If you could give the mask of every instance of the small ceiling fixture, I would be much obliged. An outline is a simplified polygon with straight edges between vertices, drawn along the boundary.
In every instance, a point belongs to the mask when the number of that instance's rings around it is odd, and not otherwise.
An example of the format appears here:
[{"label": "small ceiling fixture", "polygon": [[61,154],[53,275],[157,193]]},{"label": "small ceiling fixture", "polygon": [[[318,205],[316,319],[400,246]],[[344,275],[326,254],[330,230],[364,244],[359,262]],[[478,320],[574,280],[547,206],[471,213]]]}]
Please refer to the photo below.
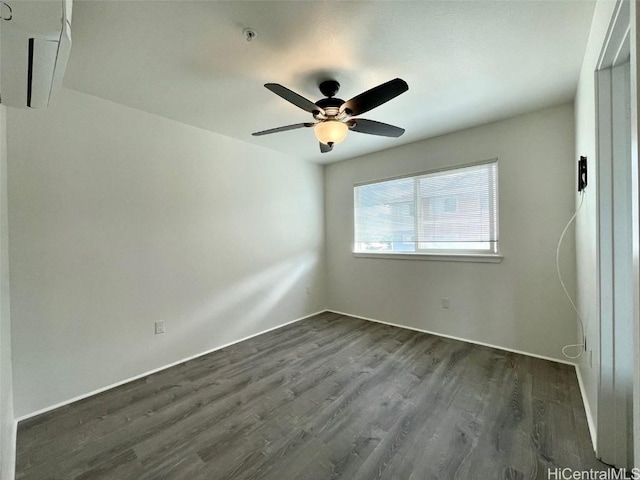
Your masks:
[{"label": "small ceiling fixture", "polygon": [[251,42],[252,41],[257,37],[257,33],[254,29],[250,28],[244,28],[243,31],[243,35],[244,33],[247,42]]},{"label": "small ceiling fixture", "polygon": [[308,122],[284,126],[253,133],[254,137],[306,127],[313,127],[315,135],[320,143],[320,152],[325,153],[331,151],[334,145],[343,141],[349,130],[378,136],[397,137],[401,136],[405,130],[399,127],[376,121],[351,117],[364,113],[392,99],[408,90],[408,85],[404,80],[396,78],[360,94],[347,101],[335,97],[341,85],[335,80],[322,81],[319,86],[320,91],[326,98],[321,99],[314,103],[298,94],[279,84],[269,83],[263,85],[269,90],[302,109],[312,114],[315,122]]}]

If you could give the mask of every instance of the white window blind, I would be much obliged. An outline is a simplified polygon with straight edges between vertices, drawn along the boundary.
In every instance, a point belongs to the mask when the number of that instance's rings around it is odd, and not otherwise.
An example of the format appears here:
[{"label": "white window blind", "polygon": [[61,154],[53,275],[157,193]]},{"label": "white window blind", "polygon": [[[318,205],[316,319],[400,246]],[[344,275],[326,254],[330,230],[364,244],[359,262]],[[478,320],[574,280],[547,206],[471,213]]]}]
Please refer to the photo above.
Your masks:
[{"label": "white window blind", "polygon": [[354,186],[355,252],[382,253],[404,252],[412,253],[497,253],[498,237],[498,174],[497,161],[492,162]]}]

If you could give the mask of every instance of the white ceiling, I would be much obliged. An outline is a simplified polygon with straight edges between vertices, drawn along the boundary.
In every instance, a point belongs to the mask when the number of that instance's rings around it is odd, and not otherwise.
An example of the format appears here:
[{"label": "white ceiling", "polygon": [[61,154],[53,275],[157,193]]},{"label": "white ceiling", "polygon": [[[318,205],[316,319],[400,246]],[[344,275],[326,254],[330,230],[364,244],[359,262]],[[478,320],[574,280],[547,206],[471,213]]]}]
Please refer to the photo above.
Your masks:
[{"label": "white ceiling", "polygon": [[[585,0],[425,1],[75,1],[72,27],[73,45],[64,86],[304,159],[322,163],[341,160],[571,100],[574,96],[595,2]],[[268,91],[262,84],[269,82],[281,84],[314,101],[322,98],[316,84],[330,77],[342,83],[339,97],[345,100],[397,76],[408,82],[409,91],[361,117],[402,126],[407,132],[399,139],[370,136],[353,132],[330,153],[321,154],[311,128],[256,137],[251,132],[311,120],[311,115]],[[248,43],[242,33],[245,26],[257,30],[257,39]]]}]

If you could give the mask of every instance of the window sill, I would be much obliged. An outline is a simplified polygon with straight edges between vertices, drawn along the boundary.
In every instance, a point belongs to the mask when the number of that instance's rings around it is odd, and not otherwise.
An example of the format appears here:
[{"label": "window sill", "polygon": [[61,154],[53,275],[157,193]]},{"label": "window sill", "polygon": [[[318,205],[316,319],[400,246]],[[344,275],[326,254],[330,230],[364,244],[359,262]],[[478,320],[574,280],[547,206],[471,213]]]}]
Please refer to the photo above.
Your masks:
[{"label": "window sill", "polygon": [[353,256],[357,258],[399,259],[404,260],[416,260],[439,261],[467,262],[480,263],[499,263],[503,260],[503,256],[499,254],[475,254],[453,253],[444,253],[442,254],[432,253],[376,253],[353,252]]}]

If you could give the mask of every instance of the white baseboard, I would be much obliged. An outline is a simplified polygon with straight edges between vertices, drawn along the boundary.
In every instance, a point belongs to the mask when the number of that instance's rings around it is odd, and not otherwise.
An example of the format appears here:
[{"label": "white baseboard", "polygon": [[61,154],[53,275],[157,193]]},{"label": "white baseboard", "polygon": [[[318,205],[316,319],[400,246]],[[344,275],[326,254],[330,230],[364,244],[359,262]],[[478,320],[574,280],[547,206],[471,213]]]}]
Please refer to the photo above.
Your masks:
[{"label": "white baseboard", "polygon": [[597,437],[597,430],[594,421],[592,412],[588,398],[585,390],[583,381],[580,369],[578,364],[575,365],[576,373],[578,380],[580,391],[582,398],[584,406],[593,449],[596,453]]},{"label": "white baseboard", "polygon": [[540,359],[573,366],[577,366],[575,363],[561,359],[545,356],[501,346],[473,340],[441,333],[389,322],[338,311],[329,308],[327,311],[343,315],[383,324],[396,327],[420,332],[464,342],[497,349],[500,350],[523,355]]},{"label": "white baseboard", "polygon": [[594,425],[591,409],[587,398],[579,368],[576,363],[501,346],[440,333],[362,316],[339,311],[328,308],[265,330],[194,355],[107,386],[33,412],[16,418],[14,426],[14,441],[18,422],[50,411],[111,389],[172,367],[238,343],[314,316],[327,312],[348,316],[391,326],[410,330],[488,347],[500,350],[573,366],[575,368],[587,418],[591,439],[595,450],[597,432]]},{"label": "white baseboard", "polygon": [[183,363],[197,358],[238,343],[300,321],[313,316],[329,311],[325,309],[293,320],[225,344],[171,363],[112,384],[58,403],[16,418],[16,425],[19,422],[42,414],[75,402],[112,389],[125,384],[153,374]]}]

